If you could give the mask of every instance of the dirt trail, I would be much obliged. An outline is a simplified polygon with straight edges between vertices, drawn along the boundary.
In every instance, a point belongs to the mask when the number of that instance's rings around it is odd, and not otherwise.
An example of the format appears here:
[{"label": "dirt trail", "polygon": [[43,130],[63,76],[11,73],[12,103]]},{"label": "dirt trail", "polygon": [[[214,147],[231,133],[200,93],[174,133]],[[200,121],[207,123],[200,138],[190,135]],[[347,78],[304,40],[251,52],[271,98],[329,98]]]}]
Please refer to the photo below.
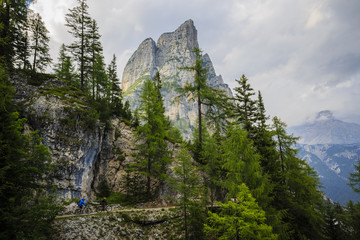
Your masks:
[{"label": "dirt trail", "polygon": [[171,206],[169,207],[156,207],[150,208],[152,207],[138,208],[122,208],[116,209],[109,211],[105,211],[97,212],[95,211],[88,214],[79,214],[63,215],[57,216],[56,219],[70,218],[75,217],[79,217],[95,215],[105,214],[117,212],[121,212],[140,211],[162,211],[163,209],[167,209],[176,208],[176,206]]}]

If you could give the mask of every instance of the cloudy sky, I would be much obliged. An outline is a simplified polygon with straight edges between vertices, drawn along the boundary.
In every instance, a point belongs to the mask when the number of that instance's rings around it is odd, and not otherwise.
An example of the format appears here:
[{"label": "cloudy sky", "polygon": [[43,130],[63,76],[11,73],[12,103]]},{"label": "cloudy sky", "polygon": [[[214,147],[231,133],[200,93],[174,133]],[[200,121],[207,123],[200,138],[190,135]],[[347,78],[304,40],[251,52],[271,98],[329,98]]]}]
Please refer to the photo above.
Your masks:
[{"label": "cloudy sky", "polygon": [[[221,74],[225,82],[232,88],[237,86],[234,79],[239,79],[242,74],[246,75],[255,91],[261,90],[267,111],[271,117],[278,116],[290,126],[299,125],[314,118],[317,112],[330,109],[338,119],[350,122],[360,123],[360,0],[184,0],[88,0],[89,12],[99,25],[106,60],[109,64],[113,53],[118,57],[118,69],[120,80],[126,62],[144,39],[151,37],[156,41],[162,33],[173,31],[188,19],[192,19],[197,29],[200,48],[210,56],[217,74]],[[51,41],[51,54],[56,60],[61,43],[71,43],[71,36],[64,25],[66,12],[77,4],[77,0],[37,0],[37,3],[31,7],[41,14],[50,33]]]}]

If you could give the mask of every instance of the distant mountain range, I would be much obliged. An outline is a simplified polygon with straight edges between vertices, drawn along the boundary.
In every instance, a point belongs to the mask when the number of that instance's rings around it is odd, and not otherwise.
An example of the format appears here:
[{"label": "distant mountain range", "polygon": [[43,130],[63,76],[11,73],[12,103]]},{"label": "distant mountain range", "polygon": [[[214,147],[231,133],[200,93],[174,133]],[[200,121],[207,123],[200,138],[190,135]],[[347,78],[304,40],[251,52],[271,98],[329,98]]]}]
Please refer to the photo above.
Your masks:
[{"label": "distant mountain range", "polygon": [[360,143],[360,125],[353,123],[348,123],[335,119],[331,111],[326,110],[318,113],[315,121],[296,127],[290,128],[291,132],[295,134],[295,136],[301,136],[299,143],[308,144],[312,145],[315,144],[356,144]]},{"label": "distant mountain range", "polygon": [[320,111],[313,122],[291,128],[288,131],[296,136],[300,137],[298,144],[299,152],[298,156],[307,161],[309,165],[317,171],[321,182],[325,188],[323,190],[330,199],[345,205],[349,200],[360,201],[360,195],[353,192],[351,188],[347,186],[349,174],[354,171],[354,165],[360,156],[360,125],[352,123],[348,123],[335,119],[331,111]]}]

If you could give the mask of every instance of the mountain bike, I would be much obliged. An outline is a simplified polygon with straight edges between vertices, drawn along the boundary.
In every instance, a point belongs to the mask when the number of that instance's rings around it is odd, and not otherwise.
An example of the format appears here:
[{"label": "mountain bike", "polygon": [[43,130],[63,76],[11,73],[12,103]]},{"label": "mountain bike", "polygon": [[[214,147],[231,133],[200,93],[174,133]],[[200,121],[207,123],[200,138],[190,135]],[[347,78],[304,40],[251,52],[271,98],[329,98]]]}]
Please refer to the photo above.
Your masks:
[{"label": "mountain bike", "polygon": [[[84,205],[82,213],[84,214],[88,214],[91,213],[90,207],[89,209],[86,205],[85,207]],[[74,214],[77,215],[81,214],[81,208],[77,206],[75,210],[74,209]]]},{"label": "mountain bike", "polygon": [[103,207],[102,205],[98,205],[96,208],[96,212],[100,212],[104,211],[108,212],[112,210],[112,207],[110,205],[106,205]]}]

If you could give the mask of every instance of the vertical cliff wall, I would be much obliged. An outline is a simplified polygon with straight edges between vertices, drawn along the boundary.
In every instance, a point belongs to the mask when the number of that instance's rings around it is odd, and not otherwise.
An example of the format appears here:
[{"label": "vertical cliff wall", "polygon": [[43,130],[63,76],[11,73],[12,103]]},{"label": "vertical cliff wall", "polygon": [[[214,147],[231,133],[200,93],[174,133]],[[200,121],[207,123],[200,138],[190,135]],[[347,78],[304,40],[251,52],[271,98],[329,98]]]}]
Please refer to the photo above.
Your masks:
[{"label": "vertical cliff wall", "polygon": [[[145,79],[153,77],[157,71],[159,71],[163,85],[161,92],[164,102],[166,113],[175,124],[184,134],[187,137],[191,136],[193,126],[196,126],[197,112],[196,103],[192,102],[188,103],[185,98],[178,103],[174,103],[173,99],[176,95],[175,87],[182,87],[185,83],[194,81],[194,73],[180,69],[180,68],[194,65],[196,57],[193,51],[194,47],[199,47],[197,36],[197,31],[192,20],[188,20],[173,32],[162,34],[156,43],[150,38],[143,41],[131,57],[125,67],[122,78],[122,88],[125,101],[129,100],[133,110],[140,106],[138,100],[141,87]],[[231,90],[224,82],[221,75],[216,75],[215,70],[208,54],[204,54],[204,66],[209,68],[208,79],[209,85],[215,88],[222,89],[230,96],[232,96]]]}]

